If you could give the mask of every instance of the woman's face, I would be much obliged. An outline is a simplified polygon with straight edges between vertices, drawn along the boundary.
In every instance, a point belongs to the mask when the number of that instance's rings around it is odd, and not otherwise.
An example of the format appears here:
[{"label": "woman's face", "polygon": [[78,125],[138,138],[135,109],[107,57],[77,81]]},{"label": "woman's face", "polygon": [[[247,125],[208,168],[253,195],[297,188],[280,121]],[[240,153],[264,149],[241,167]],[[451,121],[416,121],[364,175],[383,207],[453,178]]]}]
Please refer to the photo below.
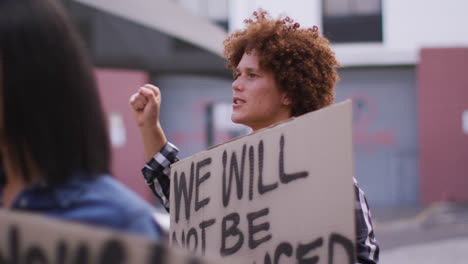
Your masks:
[{"label": "woman's face", "polygon": [[249,53],[244,53],[237,67],[234,75],[235,79],[232,85],[233,91],[233,111],[231,116],[232,122],[243,124],[253,129],[254,131],[271,125],[289,118],[291,115],[291,110],[290,101],[287,97],[285,92],[280,91],[273,72],[265,70],[260,68],[258,57],[254,49]]}]

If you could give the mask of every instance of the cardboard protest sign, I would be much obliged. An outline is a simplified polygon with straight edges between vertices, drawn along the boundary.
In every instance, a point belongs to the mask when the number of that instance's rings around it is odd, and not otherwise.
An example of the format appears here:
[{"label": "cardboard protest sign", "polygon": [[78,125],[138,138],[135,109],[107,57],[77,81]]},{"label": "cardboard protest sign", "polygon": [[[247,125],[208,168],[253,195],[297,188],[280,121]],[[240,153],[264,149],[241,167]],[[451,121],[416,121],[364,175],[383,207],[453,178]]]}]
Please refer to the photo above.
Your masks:
[{"label": "cardboard protest sign", "polygon": [[206,263],[200,259],[167,247],[162,244],[154,243],[137,236],[84,225],[71,223],[41,216],[36,214],[16,213],[5,210],[0,210],[0,263],[17,264],[21,263],[60,264],[70,263],[77,264],[99,264],[110,263],[115,264],[186,263]]},{"label": "cardboard protest sign", "polygon": [[170,209],[171,213],[170,242],[192,252],[219,257],[226,263],[323,263],[355,263],[354,205],[351,101],[344,102],[308,114],[196,154],[173,165],[171,171]]}]

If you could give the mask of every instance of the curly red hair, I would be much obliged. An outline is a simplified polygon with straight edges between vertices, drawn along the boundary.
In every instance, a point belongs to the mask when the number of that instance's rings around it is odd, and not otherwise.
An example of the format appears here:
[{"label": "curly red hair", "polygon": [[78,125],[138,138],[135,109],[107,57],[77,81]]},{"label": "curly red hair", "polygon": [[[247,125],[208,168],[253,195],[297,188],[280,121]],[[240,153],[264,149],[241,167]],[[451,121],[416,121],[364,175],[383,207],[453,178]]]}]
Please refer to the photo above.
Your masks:
[{"label": "curly red hair", "polygon": [[308,28],[302,28],[289,17],[273,20],[266,11],[260,9],[253,13],[253,18],[244,21],[247,25],[246,29],[233,32],[223,43],[224,47],[223,54],[227,60],[227,67],[235,70],[244,53],[249,53],[254,49],[259,57],[260,68],[273,71],[281,90],[286,92],[292,103],[291,116],[298,116],[332,104],[334,100],[334,93],[335,84],[339,79],[336,68],[339,64],[330,48],[328,39],[319,35],[318,27]]}]

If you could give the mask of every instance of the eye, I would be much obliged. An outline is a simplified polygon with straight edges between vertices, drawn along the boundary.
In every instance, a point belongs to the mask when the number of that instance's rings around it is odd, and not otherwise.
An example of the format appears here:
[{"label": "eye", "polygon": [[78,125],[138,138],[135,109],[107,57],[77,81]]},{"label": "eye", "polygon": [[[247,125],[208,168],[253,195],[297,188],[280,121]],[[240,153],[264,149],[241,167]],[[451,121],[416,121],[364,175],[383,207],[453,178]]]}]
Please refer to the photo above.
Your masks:
[{"label": "eye", "polygon": [[233,79],[236,80],[240,75],[240,73],[238,72],[234,72],[233,75]]},{"label": "eye", "polygon": [[254,73],[249,73],[248,76],[249,78],[253,78],[258,77],[258,75]]}]

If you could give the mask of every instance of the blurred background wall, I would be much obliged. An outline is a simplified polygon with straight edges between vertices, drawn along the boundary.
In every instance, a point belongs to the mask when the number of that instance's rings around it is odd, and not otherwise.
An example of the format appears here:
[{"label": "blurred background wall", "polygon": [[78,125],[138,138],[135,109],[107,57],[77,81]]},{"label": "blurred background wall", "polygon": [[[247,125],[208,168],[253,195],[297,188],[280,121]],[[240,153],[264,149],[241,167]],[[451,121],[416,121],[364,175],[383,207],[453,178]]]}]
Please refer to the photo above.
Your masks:
[{"label": "blurred background wall", "polygon": [[[149,81],[161,88],[163,96],[161,121],[169,140],[181,149],[181,157],[187,157],[208,147],[249,131],[230,122],[231,88],[232,76],[218,50],[208,49],[206,43],[219,42],[220,31],[227,33],[243,27],[243,20],[259,7],[269,11],[274,16],[285,14],[294,18],[303,26],[316,26],[331,40],[333,49],[342,66],[339,70],[341,79],[337,86],[336,102],[352,97],[354,105],[354,142],[356,167],[355,174],[372,207],[411,206],[445,200],[468,201],[468,108],[468,31],[467,0],[290,0],[286,2],[278,0],[144,0],[127,1],[117,0],[93,0],[103,4],[98,7],[76,0],[62,0],[78,25],[93,58],[114,144],[114,173],[127,184],[151,201],[139,171],[144,162],[140,139],[128,106],[128,98],[141,85]],[[153,22],[159,19],[177,24],[185,21],[186,33],[171,33],[171,26],[155,27],[137,15],[146,2],[148,8],[140,13],[155,11],[155,17],[144,18]],[[112,12],[110,6],[121,4],[134,13],[128,15]],[[195,32],[203,33],[202,41],[193,41],[183,36]]]}]

